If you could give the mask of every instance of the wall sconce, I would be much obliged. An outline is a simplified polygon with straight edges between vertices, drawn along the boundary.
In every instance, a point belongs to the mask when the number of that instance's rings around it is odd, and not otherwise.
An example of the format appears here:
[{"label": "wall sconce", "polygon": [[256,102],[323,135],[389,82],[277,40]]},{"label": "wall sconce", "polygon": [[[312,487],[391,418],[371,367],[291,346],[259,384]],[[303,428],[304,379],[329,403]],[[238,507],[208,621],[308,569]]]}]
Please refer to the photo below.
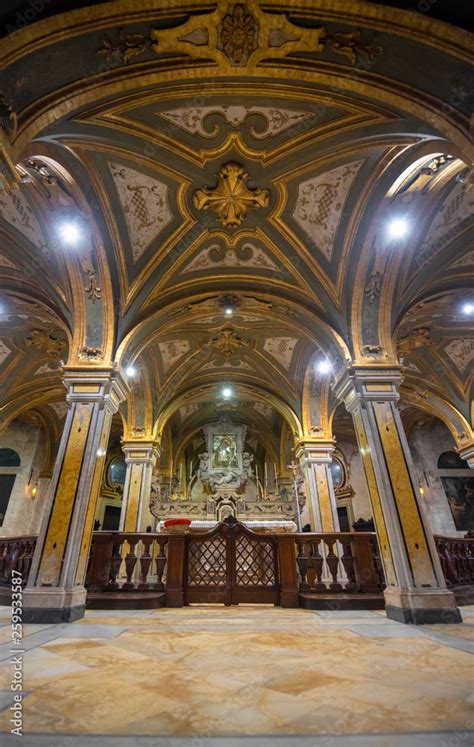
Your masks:
[{"label": "wall sconce", "polygon": [[31,491],[31,495],[32,499],[36,499],[35,498],[37,494],[37,488],[38,487],[34,486]]}]

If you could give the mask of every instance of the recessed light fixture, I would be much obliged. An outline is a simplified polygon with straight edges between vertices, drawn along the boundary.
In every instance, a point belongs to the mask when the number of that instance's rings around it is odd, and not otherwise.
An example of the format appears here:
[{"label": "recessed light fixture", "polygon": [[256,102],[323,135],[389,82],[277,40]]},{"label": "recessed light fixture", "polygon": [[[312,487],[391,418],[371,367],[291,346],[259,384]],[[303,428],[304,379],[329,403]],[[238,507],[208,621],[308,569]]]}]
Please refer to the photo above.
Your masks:
[{"label": "recessed light fixture", "polygon": [[226,316],[232,316],[233,312],[233,309],[229,307],[225,309],[224,312]]},{"label": "recessed light fixture", "polygon": [[128,365],[125,370],[128,377],[132,378],[136,375],[137,371],[135,367],[131,365]]},{"label": "recessed light fixture", "polygon": [[462,307],[462,312],[467,315],[471,315],[474,314],[474,302],[466,302]]},{"label": "recessed light fixture", "polygon": [[402,216],[392,218],[388,223],[387,228],[388,235],[390,239],[400,239],[404,237],[408,234],[409,230],[409,224],[407,220]]},{"label": "recessed light fixture", "polygon": [[332,366],[328,360],[322,360],[318,365],[317,367],[318,371],[322,374],[326,374],[330,372],[332,370]]},{"label": "recessed light fixture", "polygon": [[101,448],[99,448],[96,453],[97,457],[101,457],[105,456],[106,452],[106,450]]},{"label": "recessed light fixture", "polygon": [[224,387],[222,391],[222,395],[225,399],[229,399],[232,395],[233,393],[231,388],[229,387]]},{"label": "recessed light fixture", "polygon": [[62,241],[66,244],[73,246],[77,245],[80,241],[83,235],[83,233],[77,221],[71,220],[69,221],[65,221],[59,224],[57,230],[60,237]]}]

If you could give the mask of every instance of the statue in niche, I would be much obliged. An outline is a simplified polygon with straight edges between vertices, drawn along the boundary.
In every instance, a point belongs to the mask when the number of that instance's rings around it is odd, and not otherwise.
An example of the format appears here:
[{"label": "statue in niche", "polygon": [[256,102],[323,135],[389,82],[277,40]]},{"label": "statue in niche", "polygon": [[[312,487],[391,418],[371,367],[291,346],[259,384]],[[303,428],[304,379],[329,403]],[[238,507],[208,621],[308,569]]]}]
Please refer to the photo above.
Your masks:
[{"label": "statue in niche", "polygon": [[207,480],[209,475],[208,471],[209,461],[209,456],[208,452],[204,452],[199,455],[199,466],[197,472],[197,476],[200,481]]},{"label": "statue in niche", "polygon": [[245,451],[242,456],[242,462],[243,472],[242,470],[243,477],[253,478],[253,472],[252,463],[254,459],[254,456]]},{"label": "statue in niche", "polygon": [[237,447],[236,439],[235,435],[225,434],[227,435],[214,435],[213,439],[212,462],[212,467],[214,468],[233,469],[238,468]]}]

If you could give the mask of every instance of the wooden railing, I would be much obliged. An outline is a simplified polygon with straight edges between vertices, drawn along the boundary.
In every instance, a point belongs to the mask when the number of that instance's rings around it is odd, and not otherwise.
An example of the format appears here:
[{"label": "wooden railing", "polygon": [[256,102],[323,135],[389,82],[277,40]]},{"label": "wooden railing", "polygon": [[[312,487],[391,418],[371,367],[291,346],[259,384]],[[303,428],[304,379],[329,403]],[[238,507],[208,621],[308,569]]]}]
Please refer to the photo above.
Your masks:
[{"label": "wooden railing", "polygon": [[[323,533],[276,534],[280,570],[281,604],[285,606],[297,606],[298,595],[302,593],[321,594],[338,594],[377,593],[384,589],[384,577],[375,533],[356,532],[352,533]],[[185,557],[185,535],[140,533],[94,532],[86,580],[88,591],[96,592],[166,591],[166,605],[181,606],[183,598],[183,580]],[[455,538],[436,535],[435,541],[448,588],[474,587],[474,538]],[[37,537],[27,536],[0,538],[0,586],[10,586],[12,570],[21,572],[26,585],[32,561]]]},{"label": "wooden railing", "polygon": [[114,532],[94,532],[85,585],[89,592],[100,592],[159,591],[164,590],[164,579],[167,560],[166,551],[169,536],[162,534],[138,533]]},{"label": "wooden railing", "polygon": [[37,540],[37,536],[28,535],[26,536],[0,538],[0,585],[5,586],[10,586],[11,582],[12,570],[22,573],[22,585],[25,586],[27,582],[30,569]]},{"label": "wooden railing", "polygon": [[296,561],[299,573],[299,592],[322,593],[380,593],[384,587],[384,576],[375,533],[359,532],[356,533],[305,533],[294,535],[297,551]]},{"label": "wooden railing", "polygon": [[457,538],[435,535],[434,539],[447,585],[450,588],[474,585],[474,538]]}]

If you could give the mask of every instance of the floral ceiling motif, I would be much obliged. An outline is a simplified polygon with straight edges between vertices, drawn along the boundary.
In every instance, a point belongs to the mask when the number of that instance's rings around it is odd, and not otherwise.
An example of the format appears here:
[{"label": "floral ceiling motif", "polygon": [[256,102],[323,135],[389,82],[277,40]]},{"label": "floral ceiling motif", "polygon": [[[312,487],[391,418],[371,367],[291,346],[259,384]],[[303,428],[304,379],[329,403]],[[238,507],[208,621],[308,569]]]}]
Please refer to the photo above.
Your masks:
[{"label": "floral ceiling motif", "polygon": [[306,233],[319,251],[330,261],[332,255],[334,241],[346,198],[363,161],[356,161],[303,181],[299,183],[295,207],[292,216],[297,223]]},{"label": "floral ceiling motif", "polygon": [[190,106],[178,107],[159,112],[159,116],[171,122],[191,134],[209,138],[215,137],[220,129],[216,124],[208,130],[205,126],[205,120],[213,114],[222,116],[226,122],[235,128],[240,127],[250,115],[257,115],[264,121],[264,127],[260,128],[254,125],[250,131],[253,138],[262,139],[274,136],[290,128],[300,124],[313,115],[309,112],[301,111],[291,109],[261,106],[241,105],[214,105],[200,107]]},{"label": "floral ceiling motif", "polygon": [[218,47],[225,53],[229,60],[234,65],[246,65],[250,56],[258,47],[258,25],[253,15],[247,11],[247,6],[243,4],[235,4],[231,10],[222,19],[219,31],[219,38]]},{"label": "floral ceiling motif", "polygon": [[109,167],[115,183],[123,211],[131,243],[133,258],[135,262],[139,260],[153,242],[172,220],[172,214],[168,200],[168,188],[166,184],[155,177],[150,176],[118,163],[110,162]]},{"label": "floral ceiling motif", "polygon": [[193,199],[194,205],[201,210],[209,209],[218,214],[219,220],[224,227],[233,228],[238,227],[244,219],[249,209],[268,206],[269,200],[269,190],[260,188],[248,189],[247,184],[249,176],[242,165],[230,161],[218,171],[218,183],[216,187],[212,188],[206,186],[194,192]]}]

